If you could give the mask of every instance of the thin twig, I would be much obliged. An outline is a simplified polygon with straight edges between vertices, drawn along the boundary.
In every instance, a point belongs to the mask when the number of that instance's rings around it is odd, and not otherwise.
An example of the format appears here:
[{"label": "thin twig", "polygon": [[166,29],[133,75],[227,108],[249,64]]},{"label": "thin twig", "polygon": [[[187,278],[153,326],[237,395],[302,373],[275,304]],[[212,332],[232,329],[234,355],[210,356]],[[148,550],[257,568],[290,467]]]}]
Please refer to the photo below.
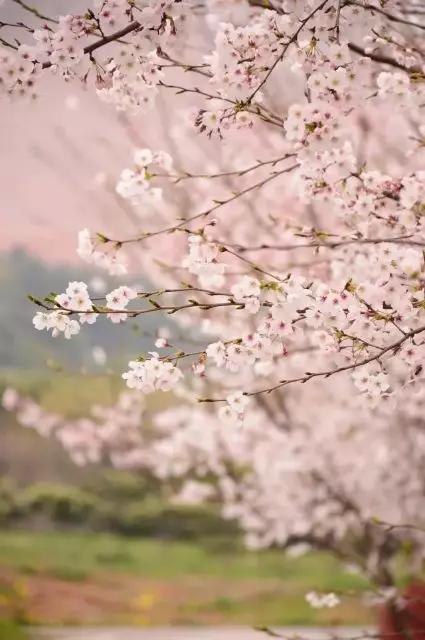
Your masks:
[{"label": "thin twig", "polygon": [[207,217],[222,207],[255,190],[259,189],[276,178],[284,174],[292,171],[300,165],[296,164],[284,169],[273,173],[264,179],[247,187],[240,191],[235,193],[226,200],[218,201],[211,207],[205,211],[199,213],[173,226],[170,226],[154,232],[147,232],[137,237],[133,238],[119,240],[108,238],[103,236],[105,242],[112,242],[119,246],[130,243],[140,242],[159,235],[167,233],[172,233],[179,230],[185,230],[184,227],[196,220]]},{"label": "thin twig", "polygon": [[366,245],[370,244],[374,245],[388,243],[409,246],[425,247],[425,241],[411,239],[411,235],[406,236],[387,237],[377,238],[354,238],[345,240],[333,241],[313,241],[309,243],[291,244],[268,244],[264,243],[259,245],[246,246],[237,244],[229,244],[222,242],[223,246],[229,246],[234,247],[240,252],[272,250],[270,251],[293,251],[310,248],[315,249],[323,248],[334,249],[351,245]]},{"label": "thin twig", "polygon": [[246,101],[247,105],[251,103],[253,99],[265,84],[273,72],[276,67],[283,59],[290,45],[294,43],[297,39],[299,34],[305,26],[315,14],[325,6],[328,0],[325,0],[317,6],[307,17],[302,20],[300,26],[293,34],[290,38],[288,42],[284,45],[281,53],[276,59],[269,69],[262,80],[251,94]]},{"label": "thin twig", "polygon": [[414,22],[391,14],[378,6],[371,5],[362,3],[355,0],[348,0],[345,5],[351,6],[356,6],[372,12],[376,12],[386,17],[389,21],[398,23],[406,25],[411,27],[420,29],[425,30],[425,25]]},{"label": "thin twig", "polygon": [[55,19],[45,15],[41,13],[40,12],[36,7],[31,6],[27,4],[21,0],[13,0],[13,1],[27,11],[31,13],[39,19],[45,21],[50,22],[56,24],[58,24],[58,20]]}]

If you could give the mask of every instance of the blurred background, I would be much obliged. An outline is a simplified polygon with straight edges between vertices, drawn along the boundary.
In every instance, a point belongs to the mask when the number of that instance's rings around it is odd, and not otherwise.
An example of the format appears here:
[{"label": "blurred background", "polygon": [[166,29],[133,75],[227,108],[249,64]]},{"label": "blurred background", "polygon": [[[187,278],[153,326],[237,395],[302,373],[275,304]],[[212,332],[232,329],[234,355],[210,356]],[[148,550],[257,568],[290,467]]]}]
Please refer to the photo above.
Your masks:
[{"label": "blurred background", "polygon": [[[260,552],[245,551],[238,527],[207,507],[178,507],[170,503],[160,484],[151,477],[116,471],[101,465],[82,468],[75,466],[57,443],[17,424],[12,415],[0,409],[0,637],[12,640],[20,625],[181,625],[206,624],[283,625],[368,624],[372,617],[361,596],[367,584],[349,569],[323,553],[312,553],[296,558],[277,549]],[[70,280],[83,280],[100,293],[113,289],[114,282],[84,267],[76,254],[76,236],[81,227],[135,229],[132,214],[116,197],[114,187],[118,174],[127,164],[134,147],[150,143],[141,116],[129,120],[76,84],[68,85],[53,78],[44,84],[42,97],[35,103],[1,101],[0,214],[0,394],[9,385],[38,400],[45,409],[72,417],[85,416],[93,403],[112,404],[123,387],[119,375],[133,352],[151,343],[157,329],[155,313],[142,327],[128,324],[123,328],[104,324],[88,328],[71,344],[32,330],[31,320],[35,310],[26,295],[42,296],[51,291],[63,291]],[[337,609],[314,610],[305,601],[305,592],[314,589],[321,591],[344,591],[353,594]],[[37,7],[48,14],[74,13],[86,5],[74,0],[38,0]],[[10,0],[0,7],[1,20],[31,22],[31,17]],[[142,274],[136,272],[128,281],[146,286]],[[152,404],[172,402],[163,396],[150,399]],[[162,147],[155,130],[156,149]]]}]

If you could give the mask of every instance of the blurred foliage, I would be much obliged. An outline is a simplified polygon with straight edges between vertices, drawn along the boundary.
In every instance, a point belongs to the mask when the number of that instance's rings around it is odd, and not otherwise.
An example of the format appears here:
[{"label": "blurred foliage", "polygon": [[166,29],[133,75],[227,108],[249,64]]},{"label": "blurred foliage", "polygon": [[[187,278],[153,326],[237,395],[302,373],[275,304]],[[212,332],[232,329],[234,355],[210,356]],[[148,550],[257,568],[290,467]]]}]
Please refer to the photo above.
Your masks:
[{"label": "blurred foliage", "polygon": [[13,517],[16,513],[17,507],[17,503],[16,488],[12,480],[5,478],[0,478],[0,524],[5,522]]},{"label": "blurred foliage", "polygon": [[234,522],[223,520],[214,508],[203,506],[183,506],[171,505],[161,498],[158,486],[154,487],[153,481],[147,477],[139,478],[130,474],[110,471],[105,474],[105,482],[101,482],[102,474],[86,489],[71,486],[46,483],[37,483],[25,488],[19,488],[8,478],[0,479],[0,518],[3,525],[15,526],[19,524],[28,528],[47,528],[76,526],[99,531],[109,531],[127,535],[175,539],[207,539],[216,537],[239,538],[239,530]]},{"label": "blurred foliage", "polygon": [[7,620],[0,620],[0,640],[28,640],[28,637],[22,628],[17,624],[11,621]]},{"label": "blurred foliage", "polygon": [[151,498],[140,503],[135,502],[127,504],[120,510],[111,510],[103,521],[106,525],[106,529],[123,534],[172,539],[199,540],[218,535],[227,536],[239,536],[238,527],[232,522],[224,520],[213,510],[204,506],[169,506]]},{"label": "blurred foliage", "polygon": [[54,523],[69,524],[78,524],[87,523],[90,518],[92,518],[98,507],[96,498],[80,489],[73,487],[43,483],[39,483],[29,487],[19,492],[16,499],[17,505],[16,512],[20,519],[27,518],[31,524],[31,515],[38,515],[43,516],[49,521]]}]

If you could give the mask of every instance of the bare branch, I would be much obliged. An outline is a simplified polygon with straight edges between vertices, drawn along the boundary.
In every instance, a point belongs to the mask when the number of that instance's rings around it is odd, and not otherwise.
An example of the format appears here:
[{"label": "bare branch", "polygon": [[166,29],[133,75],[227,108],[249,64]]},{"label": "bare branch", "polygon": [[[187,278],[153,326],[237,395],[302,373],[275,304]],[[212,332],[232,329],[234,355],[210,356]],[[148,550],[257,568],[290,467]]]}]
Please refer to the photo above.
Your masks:
[{"label": "bare branch", "polygon": [[262,180],[249,186],[226,199],[216,202],[212,207],[185,220],[173,226],[167,227],[154,232],[147,232],[135,238],[125,239],[120,240],[108,238],[104,236],[104,242],[112,242],[119,246],[124,244],[140,242],[159,235],[167,233],[172,233],[179,230],[186,231],[185,226],[196,220],[207,217],[221,208],[226,205],[249,193],[259,189],[276,178],[297,168],[300,165],[296,164],[284,169],[273,173]]}]

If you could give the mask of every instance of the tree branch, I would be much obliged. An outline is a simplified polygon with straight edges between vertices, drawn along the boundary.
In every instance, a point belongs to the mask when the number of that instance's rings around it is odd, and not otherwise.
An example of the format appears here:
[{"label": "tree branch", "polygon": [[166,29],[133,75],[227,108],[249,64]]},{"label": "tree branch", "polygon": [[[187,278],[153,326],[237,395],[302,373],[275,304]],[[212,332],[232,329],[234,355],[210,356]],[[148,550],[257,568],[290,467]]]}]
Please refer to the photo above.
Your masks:
[{"label": "tree branch", "polygon": [[[109,35],[99,39],[93,43],[87,46],[83,50],[85,54],[91,54],[92,52],[105,45],[118,40],[128,34],[138,29],[142,26],[139,22],[133,21],[128,25],[124,28]],[[42,68],[48,68],[52,66],[52,63],[48,61],[48,62],[43,63]]]},{"label": "tree branch", "polygon": [[[299,377],[281,381],[272,387],[267,388],[251,392],[243,392],[247,396],[254,396],[265,393],[269,393],[294,383],[305,383],[314,378],[327,378],[338,373],[346,371],[351,371],[375,361],[379,360],[382,356],[391,351],[396,351],[408,340],[425,331],[425,325],[406,333],[397,341],[380,350],[380,352],[361,361],[329,370],[318,372],[308,372]],[[226,399],[211,399],[199,399],[198,401],[203,403],[226,402]]]},{"label": "tree branch", "polygon": [[405,66],[394,59],[388,56],[380,54],[372,53],[367,52],[366,50],[357,45],[353,43],[349,42],[347,47],[352,51],[364,57],[366,57],[374,61],[394,67],[407,72],[408,73],[413,71],[416,69],[410,69]]}]

